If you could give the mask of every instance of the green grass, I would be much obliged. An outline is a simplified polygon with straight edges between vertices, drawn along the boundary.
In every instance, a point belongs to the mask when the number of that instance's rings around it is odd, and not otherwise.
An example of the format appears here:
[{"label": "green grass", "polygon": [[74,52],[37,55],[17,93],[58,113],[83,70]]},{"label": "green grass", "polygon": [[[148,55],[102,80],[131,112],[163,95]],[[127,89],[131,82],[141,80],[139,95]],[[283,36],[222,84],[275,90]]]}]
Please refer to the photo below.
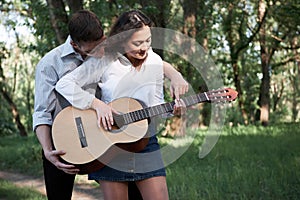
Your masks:
[{"label": "green grass", "polygon": [[30,188],[25,187],[23,188],[19,188],[7,181],[3,180],[0,179],[0,199],[11,200],[46,200],[46,197],[41,194]]},{"label": "green grass", "polygon": [[[219,200],[228,199],[251,200],[262,199],[266,200],[271,199],[300,199],[300,124],[282,124],[268,127],[251,126],[243,127],[225,128],[217,143],[211,152],[205,157],[201,159],[198,156],[199,152],[199,148],[203,141],[204,135],[204,131],[197,131],[197,134],[192,144],[183,156],[167,167],[167,179],[170,197],[171,200]],[[0,168],[3,170],[16,171],[33,175],[42,175],[41,157],[41,151],[37,140],[33,134],[26,138],[22,138],[17,136],[1,137],[0,144]],[[11,184],[1,181],[0,199],[14,191],[15,189],[10,190]],[[169,138],[162,138],[162,143],[172,139]],[[21,198],[15,197],[11,199],[26,199],[27,197]]]},{"label": "green grass", "polygon": [[[41,150],[36,137],[32,134],[27,137],[13,136],[9,136],[1,137],[0,142],[0,170],[2,170],[14,172],[18,172],[34,176],[34,177],[39,176],[38,177],[42,176],[42,171]],[[8,181],[0,179],[0,199],[11,200],[44,200],[47,198],[45,196],[34,190],[34,188],[24,187],[17,187],[12,183]]]},{"label": "green grass", "polygon": [[194,143],[184,155],[173,164],[167,168],[167,178],[169,189],[170,199],[176,199],[180,200],[185,199],[193,200],[204,199],[265,199],[300,199],[300,135],[299,124],[284,124],[278,126],[265,128],[261,127],[239,127],[228,129],[222,134],[213,150],[203,159],[198,158],[198,153],[199,141],[204,137],[199,137],[195,139]]},{"label": "green grass", "polygon": [[37,176],[42,176],[41,148],[35,135],[32,133],[27,137],[13,136],[9,136],[1,137],[0,142],[0,169],[2,170],[13,171],[27,174]]}]

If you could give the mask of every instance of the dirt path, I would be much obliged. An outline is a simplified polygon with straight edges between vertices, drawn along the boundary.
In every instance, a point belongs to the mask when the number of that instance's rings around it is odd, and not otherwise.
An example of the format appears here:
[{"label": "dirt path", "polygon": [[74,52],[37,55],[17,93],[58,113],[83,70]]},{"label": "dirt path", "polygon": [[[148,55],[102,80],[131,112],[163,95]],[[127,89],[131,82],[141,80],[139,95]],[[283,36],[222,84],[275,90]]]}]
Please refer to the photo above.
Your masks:
[{"label": "dirt path", "polygon": [[[103,200],[103,197],[101,192],[99,186],[93,185],[87,182],[87,177],[82,175],[77,177],[76,178],[76,184],[75,182],[72,200]],[[34,189],[45,195],[45,193],[46,195],[44,182],[43,178],[33,178],[29,176],[21,174],[9,172],[0,171],[0,178],[11,182],[15,184],[16,186],[21,187],[29,187]]]}]

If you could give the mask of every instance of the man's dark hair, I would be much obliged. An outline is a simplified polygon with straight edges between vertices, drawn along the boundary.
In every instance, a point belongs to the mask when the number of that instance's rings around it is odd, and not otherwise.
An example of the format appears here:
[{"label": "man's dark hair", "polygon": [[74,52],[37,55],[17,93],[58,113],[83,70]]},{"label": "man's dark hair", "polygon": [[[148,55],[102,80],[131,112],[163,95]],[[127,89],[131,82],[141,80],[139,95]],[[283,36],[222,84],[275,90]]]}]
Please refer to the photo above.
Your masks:
[{"label": "man's dark hair", "polygon": [[98,40],[102,38],[103,36],[103,30],[102,25],[96,14],[90,11],[86,10],[81,10],[73,14],[69,22],[68,27],[71,38],[75,43],[79,43],[80,41],[89,42],[93,42]]}]

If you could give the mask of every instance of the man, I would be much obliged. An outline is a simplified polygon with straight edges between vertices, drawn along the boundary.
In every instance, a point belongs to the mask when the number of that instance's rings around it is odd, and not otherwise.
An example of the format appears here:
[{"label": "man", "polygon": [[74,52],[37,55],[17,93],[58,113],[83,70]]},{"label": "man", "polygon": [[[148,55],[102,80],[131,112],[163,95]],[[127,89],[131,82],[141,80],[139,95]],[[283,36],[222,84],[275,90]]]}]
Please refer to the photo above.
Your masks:
[{"label": "man", "polygon": [[[74,14],[70,20],[68,25],[69,33],[70,34],[65,43],[55,48],[49,52],[41,59],[36,68],[35,87],[35,102],[33,118],[33,128],[42,147],[43,153],[43,162],[44,176],[48,200],[66,200],[71,199],[75,176],[80,170],[73,165],[66,164],[59,158],[66,152],[55,150],[51,139],[51,126],[56,115],[61,109],[58,97],[55,90],[55,86],[58,80],[65,75],[79,66],[93,49],[105,39],[101,23],[95,14],[85,9]],[[187,91],[188,85],[177,71],[173,69],[170,64],[164,62],[164,72],[167,77],[171,79],[171,93],[174,93],[176,98]],[[137,199],[136,194],[137,188],[131,186],[129,190],[129,198]]]}]

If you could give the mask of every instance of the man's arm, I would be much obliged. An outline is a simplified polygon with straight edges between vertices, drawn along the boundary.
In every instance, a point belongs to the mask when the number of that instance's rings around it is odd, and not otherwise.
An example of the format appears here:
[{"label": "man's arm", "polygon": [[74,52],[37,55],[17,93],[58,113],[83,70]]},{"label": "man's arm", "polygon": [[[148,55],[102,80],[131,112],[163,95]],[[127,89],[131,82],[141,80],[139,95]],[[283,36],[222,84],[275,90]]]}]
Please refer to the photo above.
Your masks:
[{"label": "man's arm", "polygon": [[53,150],[52,148],[50,132],[50,126],[46,125],[39,125],[36,129],[35,131],[38,139],[41,145],[44,152],[44,153],[49,152]]},{"label": "man's arm", "polygon": [[180,99],[180,95],[181,95],[185,94],[188,90],[188,84],[183,78],[181,74],[170,64],[164,61],[163,60],[163,65],[164,75],[171,80],[170,89],[170,93],[172,97],[175,97],[175,99]]},{"label": "man's arm", "polygon": [[48,160],[58,168],[66,173],[71,174],[75,174],[79,172],[79,169],[75,168],[75,166],[73,165],[67,165],[63,163],[59,160],[59,156],[66,154],[64,153],[66,152],[62,151],[53,150],[52,146],[50,130],[50,126],[48,125],[39,125],[36,129],[35,131],[38,139],[41,145],[45,156],[47,160]]},{"label": "man's arm", "polygon": [[45,158],[48,160],[59,169],[67,173],[72,174],[76,173],[80,170],[77,170],[74,165],[66,165],[60,161],[60,155],[62,155],[66,152],[53,150],[52,142],[51,138],[52,112],[55,108],[55,104],[56,96],[54,92],[54,89],[56,81],[56,76],[52,77],[51,75],[55,75],[56,74],[53,68],[45,62],[40,61],[36,68],[35,87],[35,102],[33,118],[33,127],[44,153]]}]

